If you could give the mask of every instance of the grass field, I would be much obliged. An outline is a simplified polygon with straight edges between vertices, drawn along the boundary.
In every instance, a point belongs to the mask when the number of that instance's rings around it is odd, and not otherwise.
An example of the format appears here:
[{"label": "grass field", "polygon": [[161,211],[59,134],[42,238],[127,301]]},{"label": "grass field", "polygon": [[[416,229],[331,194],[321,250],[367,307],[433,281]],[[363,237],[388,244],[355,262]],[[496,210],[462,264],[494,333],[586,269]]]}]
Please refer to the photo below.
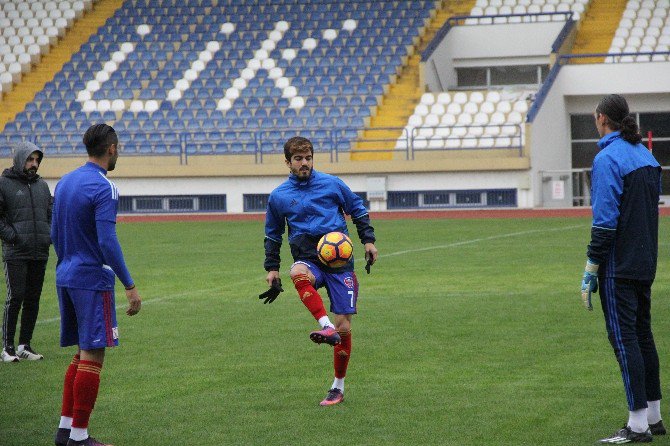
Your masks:
[{"label": "grass field", "polygon": [[[121,347],[108,350],[99,396],[89,429],[92,435],[119,446],[205,445],[587,445],[621,427],[628,417],[617,364],[607,340],[599,303],[591,314],[582,308],[578,293],[591,223],[585,218],[548,219],[374,220],[381,257],[368,276],[359,261],[356,268],[361,286],[359,313],[353,321],[353,348],[344,403],[331,409],[317,406],[332,382],[332,348],[312,344],[306,334],[317,326],[297,297],[285,272],[290,263],[287,250],[283,251],[285,292],[271,305],[264,305],[255,297],[264,289],[262,222],[120,223],[119,234],[128,264],[145,303],[139,316],[125,317],[123,292],[116,290]],[[51,260],[33,344],[47,359],[36,363],[0,364],[0,445],[50,445],[59,418],[62,378],[74,350],[58,348],[59,319]],[[668,257],[670,218],[662,218],[659,273],[654,288],[654,325],[666,390],[670,374],[670,264]],[[658,437],[653,443],[670,446],[670,437]],[[670,405],[663,403],[663,413],[670,422]]]}]

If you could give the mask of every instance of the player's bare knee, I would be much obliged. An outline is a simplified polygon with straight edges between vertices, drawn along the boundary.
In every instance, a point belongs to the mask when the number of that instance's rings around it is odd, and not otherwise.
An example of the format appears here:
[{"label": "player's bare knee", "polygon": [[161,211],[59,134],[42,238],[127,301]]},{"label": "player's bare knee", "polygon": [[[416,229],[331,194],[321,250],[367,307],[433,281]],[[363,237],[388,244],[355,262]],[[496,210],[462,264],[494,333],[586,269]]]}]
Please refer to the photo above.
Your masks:
[{"label": "player's bare knee", "polygon": [[291,280],[295,281],[295,279],[307,276],[312,283],[313,283],[315,279],[313,275],[309,270],[308,266],[302,263],[295,263],[291,266],[290,273]]},{"label": "player's bare knee", "polygon": [[342,335],[347,335],[350,333],[351,329],[351,325],[350,321],[345,320],[343,321],[336,321],[335,323],[335,327],[338,332]]}]

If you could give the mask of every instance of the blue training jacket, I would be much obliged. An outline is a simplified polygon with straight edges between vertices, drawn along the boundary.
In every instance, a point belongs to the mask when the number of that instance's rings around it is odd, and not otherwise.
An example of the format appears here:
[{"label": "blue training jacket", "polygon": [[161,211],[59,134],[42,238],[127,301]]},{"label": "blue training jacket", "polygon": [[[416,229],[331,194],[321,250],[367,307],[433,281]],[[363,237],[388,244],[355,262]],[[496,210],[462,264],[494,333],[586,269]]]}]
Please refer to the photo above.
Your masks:
[{"label": "blue training jacket", "polygon": [[593,163],[591,193],[592,198],[593,218],[590,243],[587,250],[588,257],[601,265],[600,273],[608,277],[613,277],[638,280],[653,280],[655,276],[658,250],[658,207],[661,184],[661,167],[648,149],[641,144],[634,145],[624,140],[618,131],[606,135],[597,142],[601,150],[596,156]]},{"label": "blue training jacket", "polygon": [[[288,238],[294,260],[309,260],[317,263],[316,246],[320,237],[329,232],[336,231],[348,233],[345,214],[350,215],[356,227],[361,243],[375,242],[374,228],[370,225],[369,216],[361,198],[352,192],[350,188],[338,177],[313,170],[308,180],[301,181],[291,173],[288,179],[274,190],[270,195],[267,207],[265,229],[265,259],[264,266],[266,271],[279,270],[280,262],[280,250],[285,229],[288,223]],[[351,262],[337,271],[353,270],[353,262]],[[329,269],[320,265],[325,270]]]},{"label": "blue training jacket", "polygon": [[113,290],[115,273],[126,287],[134,283],[125,264],[123,256],[116,234],[116,219],[119,195],[115,184],[106,177],[107,171],[95,164],[88,161],[85,165],[63,176],[56,186],[54,199],[51,237],[58,259],[56,269],[56,286],[92,290]]}]

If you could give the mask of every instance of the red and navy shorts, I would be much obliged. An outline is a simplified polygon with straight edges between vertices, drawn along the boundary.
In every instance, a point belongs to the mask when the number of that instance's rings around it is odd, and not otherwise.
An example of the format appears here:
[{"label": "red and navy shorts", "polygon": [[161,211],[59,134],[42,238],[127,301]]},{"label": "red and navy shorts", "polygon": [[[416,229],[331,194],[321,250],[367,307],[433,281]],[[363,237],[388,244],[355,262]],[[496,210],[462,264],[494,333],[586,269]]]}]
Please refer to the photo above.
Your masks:
[{"label": "red and navy shorts", "polygon": [[355,273],[351,271],[336,273],[323,272],[314,262],[300,260],[295,262],[305,264],[316,279],[314,287],[317,289],[325,286],[330,300],[330,311],[335,314],[357,314],[357,304],[359,285]]},{"label": "red and navy shorts", "polygon": [[61,317],[61,332],[60,343],[62,347],[78,345],[81,350],[88,350],[118,346],[118,331],[116,318],[114,290],[89,290],[61,287],[57,287]]}]

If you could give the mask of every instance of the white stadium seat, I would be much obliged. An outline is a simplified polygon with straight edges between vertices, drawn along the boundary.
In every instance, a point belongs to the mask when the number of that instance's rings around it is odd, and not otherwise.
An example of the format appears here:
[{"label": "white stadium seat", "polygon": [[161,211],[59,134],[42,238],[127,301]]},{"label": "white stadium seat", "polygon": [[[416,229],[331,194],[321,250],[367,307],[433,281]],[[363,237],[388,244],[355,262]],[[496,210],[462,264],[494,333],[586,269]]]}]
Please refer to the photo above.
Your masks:
[{"label": "white stadium seat", "polygon": [[476,114],[479,110],[479,108],[476,103],[471,102],[467,102],[463,107],[463,113],[471,114],[472,115]]},{"label": "white stadium seat", "polygon": [[430,111],[431,114],[435,114],[439,116],[443,115],[446,111],[446,109],[444,105],[439,103],[436,103],[431,106]]},{"label": "white stadium seat", "polygon": [[465,104],[468,100],[467,94],[463,92],[458,92],[453,95],[452,101],[455,103],[461,105]]},{"label": "white stadium seat", "polygon": [[451,101],[451,95],[447,92],[442,92],[437,95],[436,102],[445,105],[449,104]]},{"label": "white stadium seat", "polygon": [[434,104],[436,99],[434,94],[432,93],[424,93],[421,98],[421,103],[426,105],[430,105]]}]

